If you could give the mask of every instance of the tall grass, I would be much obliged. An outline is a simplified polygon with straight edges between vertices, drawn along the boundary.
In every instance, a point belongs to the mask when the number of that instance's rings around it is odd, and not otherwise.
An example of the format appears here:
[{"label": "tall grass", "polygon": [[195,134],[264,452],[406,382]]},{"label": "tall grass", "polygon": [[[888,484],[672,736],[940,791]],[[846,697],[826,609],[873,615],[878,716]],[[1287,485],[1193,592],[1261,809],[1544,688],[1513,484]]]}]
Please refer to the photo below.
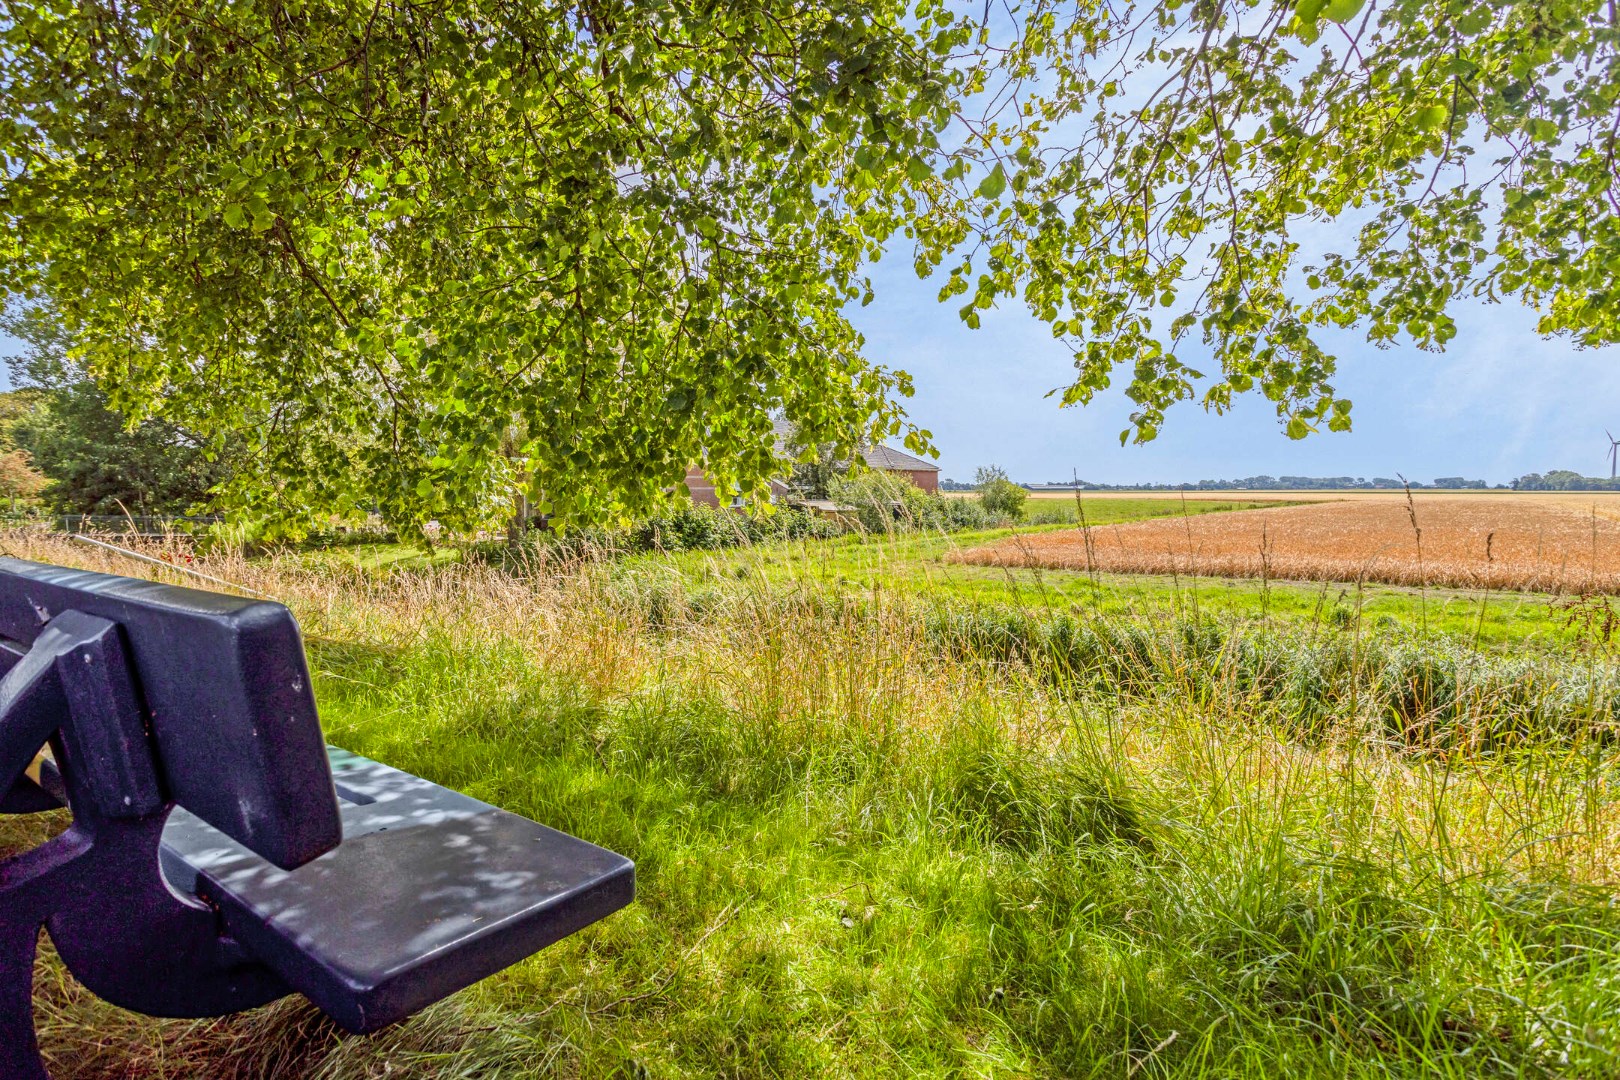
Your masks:
[{"label": "tall grass", "polygon": [[[879,589],[857,592],[776,586],[747,570],[697,586],[655,560],[522,577],[479,564],[383,574],[215,555],[205,571],[289,602],[303,623],[329,739],[626,853],[637,860],[641,895],[633,907],[372,1040],[344,1037],[297,1001],[213,1022],[148,1021],[97,1003],[44,957],[38,994],[43,1039],[58,1077],[912,1076],[1613,1076],[1620,1070],[1620,919],[1612,902],[1620,844],[1609,660],[1504,658],[1423,637],[1363,640],[1357,652],[1329,637],[1207,620],[1036,613]],[[7,536],[13,554],[128,573],[144,568],[49,538]],[[16,819],[2,835],[15,848],[52,823]]]}]

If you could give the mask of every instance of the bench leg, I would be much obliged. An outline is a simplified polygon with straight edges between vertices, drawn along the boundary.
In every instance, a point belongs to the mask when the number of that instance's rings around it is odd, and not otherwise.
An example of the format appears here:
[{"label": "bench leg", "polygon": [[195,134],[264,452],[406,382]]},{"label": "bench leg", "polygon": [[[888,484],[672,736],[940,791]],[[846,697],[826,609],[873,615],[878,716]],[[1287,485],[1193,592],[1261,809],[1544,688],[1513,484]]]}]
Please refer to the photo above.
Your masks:
[{"label": "bench leg", "polygon": [[90,839],[79,830],[71,829],[38,847],[0,861],[0,1076],[8,1080],[50,1080],[38,1056],[32,999],[32,976],[40,928],[48,916],[57,896],[72,893],[83,887],[76,870],[90,849]]},{"label": "bench leg", "polygon": [[32,975],[37,945],[38,927],[0,926],[0,1075],[12,1080],[50,1080],[38,1055],[32,1003]]}]

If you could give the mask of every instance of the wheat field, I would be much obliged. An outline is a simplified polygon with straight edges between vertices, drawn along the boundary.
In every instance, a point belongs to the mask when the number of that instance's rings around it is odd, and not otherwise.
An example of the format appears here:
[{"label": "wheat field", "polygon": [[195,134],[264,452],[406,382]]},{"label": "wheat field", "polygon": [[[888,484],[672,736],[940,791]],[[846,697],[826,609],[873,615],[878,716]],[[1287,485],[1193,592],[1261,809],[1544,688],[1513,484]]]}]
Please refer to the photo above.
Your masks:
[{"label": "wheat field", "polygon": [[1608,494],[1505,495],[1377,493],[1336,500],[1218,514],[1170,517],[1066,531],[1016,536],[960,553],[956,558],[972,564],[1157,574],[1185,574],[1523,590],[1554,593],[1620,593],[1620,499]]}]

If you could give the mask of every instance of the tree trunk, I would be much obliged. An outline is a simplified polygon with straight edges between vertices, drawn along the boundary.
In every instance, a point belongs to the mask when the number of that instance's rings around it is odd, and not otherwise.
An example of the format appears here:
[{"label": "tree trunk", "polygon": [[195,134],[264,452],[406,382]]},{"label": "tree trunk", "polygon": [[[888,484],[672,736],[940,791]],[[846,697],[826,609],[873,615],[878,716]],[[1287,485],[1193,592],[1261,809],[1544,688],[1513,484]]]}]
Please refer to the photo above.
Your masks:
[{"label": "tree trunk", "polygon": [[530,513],[530,507],[526,492],[520,489],[514,493],[513,504],[513,513],[508,525],[508,546],[516,549],[521,543]]}]

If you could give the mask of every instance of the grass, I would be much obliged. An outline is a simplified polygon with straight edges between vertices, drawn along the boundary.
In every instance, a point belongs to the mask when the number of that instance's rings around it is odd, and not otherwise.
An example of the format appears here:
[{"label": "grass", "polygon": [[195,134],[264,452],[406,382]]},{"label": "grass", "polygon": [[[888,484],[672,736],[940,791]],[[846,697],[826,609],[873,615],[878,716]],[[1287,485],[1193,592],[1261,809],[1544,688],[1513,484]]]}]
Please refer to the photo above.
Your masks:
[{"label": "grass", "polygon": [[[947,584],[832,588],[740,560],[648,559],[523,580],[474,565],[377,572],[296,560],[210,560],[205,570],[286,599],[302,620],[329,739],[618,850],[637,859],[640,895],[634,906],[371,1040],[342,1036],[296,1000],[223,1021],[150,1021],[96,1002],[44,957],[37,996],[43,1039],[57,1078],[222,1078],[813,1076],[1173,1077],[1612,1076],[1620,1071],[1620,920],[1613,902],[1620,839],[1613,661],[1603,649],[1540,654],[1475,649],[1467,639],[1374,626],[1340,637],[1282,619],[1257,623],[1199,606],[1079,611],[995,602]],[[130,572],[95,552],[19,536],[15,554]],[[49,823],[13,818],[0,834],[12,848],[34,841]]]},{"label": "grass", "polygon": [[1556,653],[1598,642],[1592,623],[1609,604],[1602,598],[1571,598],[1532,593],[1401,587],[1366,582],[1310,583],[1185,575],[1133,575],[1036,568],[977,566],[951,558],[962,550],[1021,534],[1056,531],[1061,525],[961,533],[842,539],[831,542],[790,543],[625,560],[626,568],[675,567],[690,587],[737,578],[757,579],[774,586],[869,592],[895,590],[930,601],[1058,612],[1084,611],[1131,620],[1203,616],[1346,634],[1422,628],[1491,648],[1532,648]]},{"label": "grass", "polygon": [[365,570],[417,570],[459,562],[462,558],[461,548],[451,545],[444,545],[427,552],[414,545],[398,543],[362,543],[336,546],[302,553],[302,557],[312,565],[333,565],[343,567],[355,567]]}]

